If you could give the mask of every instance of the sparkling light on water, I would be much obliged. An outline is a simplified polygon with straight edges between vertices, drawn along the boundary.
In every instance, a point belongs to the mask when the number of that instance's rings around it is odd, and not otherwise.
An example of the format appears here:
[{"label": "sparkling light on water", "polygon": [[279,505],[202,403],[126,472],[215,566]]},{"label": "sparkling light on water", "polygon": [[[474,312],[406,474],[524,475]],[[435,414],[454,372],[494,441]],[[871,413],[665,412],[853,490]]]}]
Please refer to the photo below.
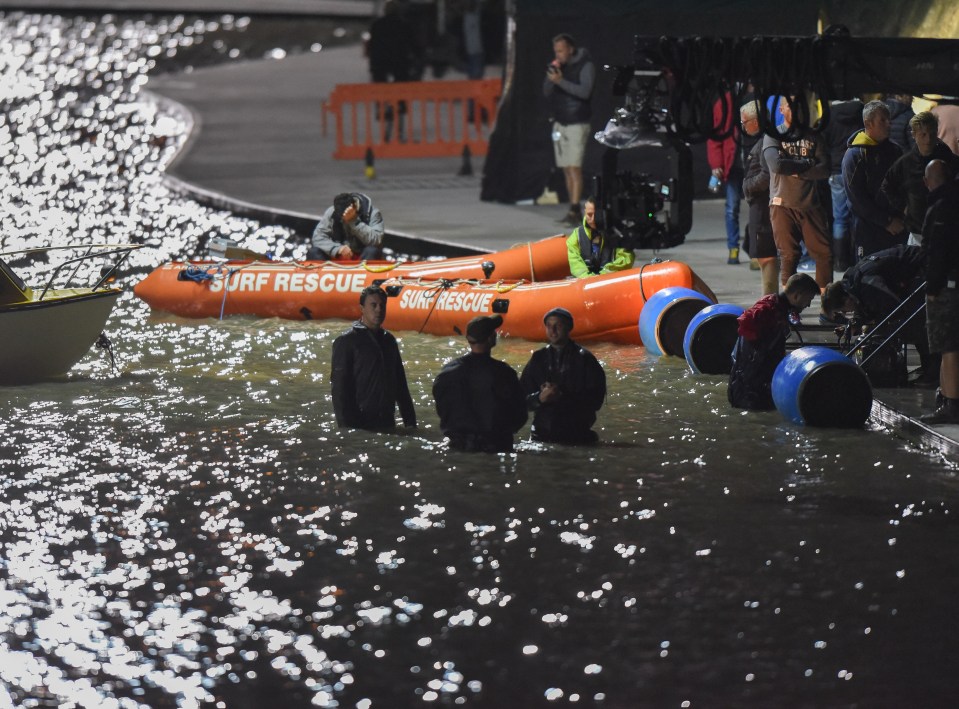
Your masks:
[{"label": "sparkling light on water", "polygon": [[[107,326],[120,364],[116,371],[95,351],[62,381],[3,389],[0,402],[0,704],[12,706],[481,706],[632,706],[931,705],[930,697],[956,696],[950,632],[959,574],[948,561],[959,538],[951,511],[957,496],[954,469],[877,431],[803,431],[771,413],[745,416],[727,407],[722,377],[693,377],[677,360],[653,360],[640,350],[597,346],[611,387],[598,427],[603,444],[584,450],[521,442],[514,456],[458,455],[443,447],[428,391],[442,363],[463,351],[461,342],[403,333],[400,341],[421,426],[411,433],[381,434],[336,430],[329,400],[328,354],[342,323],[237,319],[221,322],[155,317],[128,292]],[[248,23],[167,19],[93,21],[8,13],[0,21],[8,51],[0,75],[4,250],[73,239],[143,241],[134,270],[193,253],[211,232],[290,251],[284,231],[205,208],[168,192],[159,177],[182,138],[183,116],[141,91],[153,62]],[[520,369],[534,345],[504,339],[495,353]]]}]

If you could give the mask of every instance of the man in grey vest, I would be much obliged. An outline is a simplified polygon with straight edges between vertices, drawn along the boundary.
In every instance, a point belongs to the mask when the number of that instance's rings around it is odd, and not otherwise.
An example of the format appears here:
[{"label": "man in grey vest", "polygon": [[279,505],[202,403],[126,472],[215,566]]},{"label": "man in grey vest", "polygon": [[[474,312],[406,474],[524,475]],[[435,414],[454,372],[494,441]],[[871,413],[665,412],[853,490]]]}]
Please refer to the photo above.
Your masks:
[{"label": "man in grey vest", "polygon": [[591,107],[590,103],[595,77],[595,66],[586,49],[578,47],[570,34],[560,34],[553,38],[554,59],[547,65],[543,86],[543,92],[549,102],[554,150],[556,165],[563,170],[571,207],[563,221],[572,226],[580,225],[582,219],[580,201],[583,190],[582,162],[590,130]]}]

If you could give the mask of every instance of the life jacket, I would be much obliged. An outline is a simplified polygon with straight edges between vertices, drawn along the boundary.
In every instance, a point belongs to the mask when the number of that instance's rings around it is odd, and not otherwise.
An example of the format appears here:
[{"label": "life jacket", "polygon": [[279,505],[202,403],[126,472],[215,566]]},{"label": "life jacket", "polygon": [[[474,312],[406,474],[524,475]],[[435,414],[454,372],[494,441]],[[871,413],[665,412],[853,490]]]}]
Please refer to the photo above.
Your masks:
[{"label": "life jacket", "polygon": [[583,224],[576,228],[580,253],[591,274],[598,274],[604,266],[614,260],[615,250],[611,241],[600,235],[599,249],[594,252],[591,238],[592,234],[587,226]]}]

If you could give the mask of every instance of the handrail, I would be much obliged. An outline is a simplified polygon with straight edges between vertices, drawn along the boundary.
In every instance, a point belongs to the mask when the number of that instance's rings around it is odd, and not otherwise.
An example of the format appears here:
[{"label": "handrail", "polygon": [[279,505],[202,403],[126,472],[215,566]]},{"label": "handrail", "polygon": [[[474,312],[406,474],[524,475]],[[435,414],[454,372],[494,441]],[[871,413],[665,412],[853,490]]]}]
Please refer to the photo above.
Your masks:
[{"label": "handrail", "polygon": [[92,245],[79,245],[30,249],[10,252],[6,252],[0,255],[35,253],[56,250],[87,248],[87,253],[65,261],[56,266],[47,280],[37,300],[42,301],[55,282],[62,269],[71,264],[76,263],[77,267],[70,276],[71,280],[75,276],[82,262],[105,257],[121,255],[107,272],[102,274],[90,290],[96,291],[109,279],[116,270],[129,256],[132,251],[144,248],[144,244],[132,244],[102,245],[94,244]]},{"label": "handrail", "polygon": [[403,158],[459,156],[467,147],[472,155],[485,155],[488,148],[488,138],[495,120],[503,83],[500,79],[349,84],[338,84],[323,105],[323,132],[325,136],[327,113],[334,117],[336,132],[336,147],[333,157],[338,160],[365,159],[369,149],[376,158]]},{"label": "handrail", "polygon": [[[917,295],[924,291],[927,283],[923,281],[913,292],[903,299],[901,303],[888,314],[865,335],[861,337],[854,343],[846,354],[847,357],[851,357],[879,332],[883,326],[889,321]],[[859,365],[864,365],[874,355],[879,351],[926,307],[924,302],[907,318],[874,350]]]}]

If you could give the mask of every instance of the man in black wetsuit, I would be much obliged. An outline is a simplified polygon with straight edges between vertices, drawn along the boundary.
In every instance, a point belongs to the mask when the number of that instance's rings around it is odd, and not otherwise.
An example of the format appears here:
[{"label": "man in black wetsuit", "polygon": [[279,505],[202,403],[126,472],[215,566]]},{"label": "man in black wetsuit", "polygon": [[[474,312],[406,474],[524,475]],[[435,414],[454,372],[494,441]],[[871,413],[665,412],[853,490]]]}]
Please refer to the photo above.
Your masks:
[{"label": "man in black wetsuit", "polygon": [[[842,279],[828,285],[824,290],[821,303],[824,315],[835,323],[841,321],[840,314],[851,313],[859,322],[875,324],[887,316],[907,298],[924,281],[926,261],[925,254],[919,246],[900,245],[869,254],[845,272]],[[938,380],[940,361],[938,355],[930,354],[926,330],[925,313],[920,313],[903,329],[903,338],[914,345],[920,360],[920,369],[913,374],[915,383],[934,385]],[[910,315],[922,304],[917,298],[912,306],[904,308],[900,314],[899,321]]]},{"label": "man in black wetsuit", "polygon": [[435,380],[432,392],[440,419],[441,430],[448,439],[451,448],[471,452],[511,452],[513,447],[513,435],[526,423],[527,415],[524,394],[515,371],[507,363],[491,358],[491,351],[497,340],[496,329],[502,325],[502,315],[474,317],[467,326],[467,341],[470,347],[470,353],[446,363]]},{"label": "man in black wetsuit", "polygon": [[549,345],[534,352],[522,373],[520,382],[527,397],[527,407],[534,412],[532,436],[535,440],[568,444],[590,444],[598,441],[598,436],[591,428],[596,420],[596,413],[602,405],[606,394],[605,374],[600,364],[590,352],[573,341],[570,336],[574,324],[572,315],[566,309],[557,307],[550,310],[544,317],[544,324]]},{"label": "man in black wetsuit", "polygon": [[384,290],[376,285],[363,289],[359,300],[361,312],[360,319],[347,331],[333,341],[331,379],[333,406],[338,426],[371,430],[391,430],[395,428],[395,409],[398,404],[405,427],[416,427],[416,417],[396,339],[382,327],[386,314],[387,296]]}]

